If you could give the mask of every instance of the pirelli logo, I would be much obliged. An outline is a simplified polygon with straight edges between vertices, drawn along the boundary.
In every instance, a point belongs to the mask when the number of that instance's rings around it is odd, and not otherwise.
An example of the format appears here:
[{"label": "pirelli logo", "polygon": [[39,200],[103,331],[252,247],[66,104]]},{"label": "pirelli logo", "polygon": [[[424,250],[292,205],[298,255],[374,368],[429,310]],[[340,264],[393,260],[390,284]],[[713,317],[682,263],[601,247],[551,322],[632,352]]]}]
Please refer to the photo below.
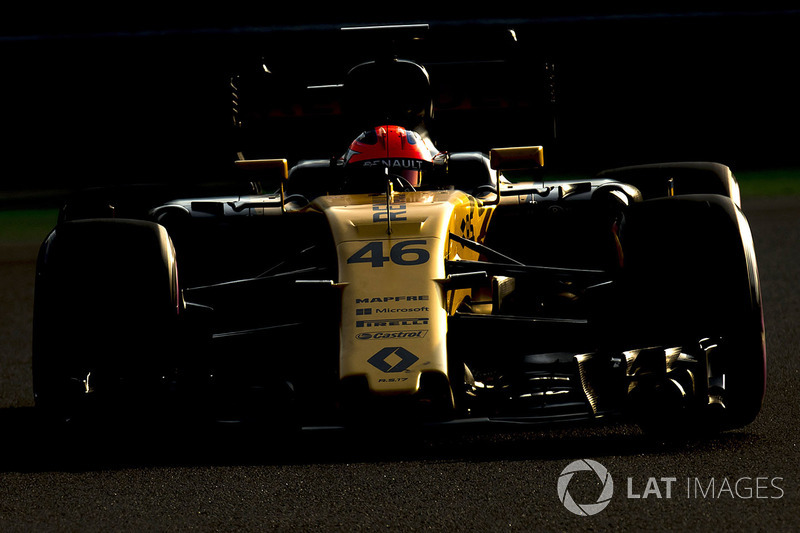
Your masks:
[{"label": "pirelli logo", "polygon": [[359,328],[384,327],[409,326],[414,326],[429,325],[429,318],[425,317],[421,318],[383,319],[374,318],[374,319],[360,320],[356,321],[356,327]]}]

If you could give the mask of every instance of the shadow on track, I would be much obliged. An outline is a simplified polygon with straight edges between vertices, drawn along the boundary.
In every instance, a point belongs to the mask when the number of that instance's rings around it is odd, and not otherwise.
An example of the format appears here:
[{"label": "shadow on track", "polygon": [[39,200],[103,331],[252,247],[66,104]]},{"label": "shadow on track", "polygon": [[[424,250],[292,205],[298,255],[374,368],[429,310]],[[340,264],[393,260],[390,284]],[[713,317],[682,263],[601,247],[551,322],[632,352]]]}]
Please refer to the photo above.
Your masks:
[{"label": "shadow on track", "polygon": [[430,461],[447,462],[471,462],[539,460],[560,460],[587,457],[680,454],[688,450],[724,452],[740,449],[758,436],[746,433],[728,432],[711,437],[665,441],[648,437],[633,425],[551,427],[527,426],[523,428],[442,427],[411,430],[406,427],[352,430],[317,430],[296,432],[276,431],[268,427],[252,427],[236,424],[197,424],[166,422],[123,422],[60,426],[43,423],[33,407],[0,409],[0,431],[4,437],[0,445],[0,472],[85,471],[111,470],[131,467],[326,464]]}]

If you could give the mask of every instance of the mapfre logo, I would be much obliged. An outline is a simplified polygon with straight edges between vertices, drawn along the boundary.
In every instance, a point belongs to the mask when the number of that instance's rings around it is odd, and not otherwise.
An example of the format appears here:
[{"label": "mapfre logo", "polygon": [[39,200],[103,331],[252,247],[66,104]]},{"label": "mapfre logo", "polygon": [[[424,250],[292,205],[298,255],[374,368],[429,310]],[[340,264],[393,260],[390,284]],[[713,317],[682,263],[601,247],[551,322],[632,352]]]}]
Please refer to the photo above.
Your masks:
[{"label": "mapfre logo", "polygon": [[[580,516],[590,516],[599,513],[609,504],[613,494],[613,479],[604,466],[594,460],[582,459],[570,463],[561,473],[558,480],[557,488],[559,499],[568,511]],[[569,491],[569,487],[575,474],[584,471],[594,472],[602,485],[600,494],[595,502],[585,503],[579,503],[575,501]],[[577,478],[574,485],[578,484]]]}]

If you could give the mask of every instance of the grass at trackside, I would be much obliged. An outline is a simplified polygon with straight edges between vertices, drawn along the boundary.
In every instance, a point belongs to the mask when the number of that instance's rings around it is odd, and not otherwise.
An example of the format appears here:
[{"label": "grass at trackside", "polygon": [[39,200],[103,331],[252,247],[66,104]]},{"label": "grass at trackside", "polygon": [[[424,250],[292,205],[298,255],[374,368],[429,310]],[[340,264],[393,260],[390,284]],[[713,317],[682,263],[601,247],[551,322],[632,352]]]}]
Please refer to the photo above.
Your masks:
[{"label": "grass at trackside", "polygon": [[41,243],[56,223],[58,215],[58,209],[29,209],[13,210],[0,210],[0,244],[36,244]]},{"label": "grass at trackside", "polygon": [[[37,244],[41,242],[55,225],[58,214],[58,209],[0,209],[0,244]],[[743,197],[800,195],[800,168],[788,168],[786,169],[754,170],[750,171],[735,171]]]},{"label": "grass at trackside", "polygon": [[782,169],[775,169],[751,171],[745,171],[743,170],[734,172],[739,183],[742,197],[755,196],[785,196],[800,195],[800,168],[784,168]]}]

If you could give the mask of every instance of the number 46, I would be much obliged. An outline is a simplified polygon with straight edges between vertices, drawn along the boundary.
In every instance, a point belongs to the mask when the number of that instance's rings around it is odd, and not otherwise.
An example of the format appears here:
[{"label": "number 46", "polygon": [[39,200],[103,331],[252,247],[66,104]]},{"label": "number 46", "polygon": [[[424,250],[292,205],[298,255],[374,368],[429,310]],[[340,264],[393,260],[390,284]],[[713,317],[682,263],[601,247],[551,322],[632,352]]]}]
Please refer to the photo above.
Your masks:
[{"label": "number 46", "polygon": [[395,264],[404,266],[411,265],[418,265],[426,263],[430,257],[430,253],[425,249],[418,246],[427,244],[425,240],[409,240],[396,243],[390,248],[388,257],[384,255],[384,241],[378,241],[370,242],[354,253],[347,261],[348,264],[361,263],[370,263],[372,267],[382,268],[385,262],[390,261]]}]

